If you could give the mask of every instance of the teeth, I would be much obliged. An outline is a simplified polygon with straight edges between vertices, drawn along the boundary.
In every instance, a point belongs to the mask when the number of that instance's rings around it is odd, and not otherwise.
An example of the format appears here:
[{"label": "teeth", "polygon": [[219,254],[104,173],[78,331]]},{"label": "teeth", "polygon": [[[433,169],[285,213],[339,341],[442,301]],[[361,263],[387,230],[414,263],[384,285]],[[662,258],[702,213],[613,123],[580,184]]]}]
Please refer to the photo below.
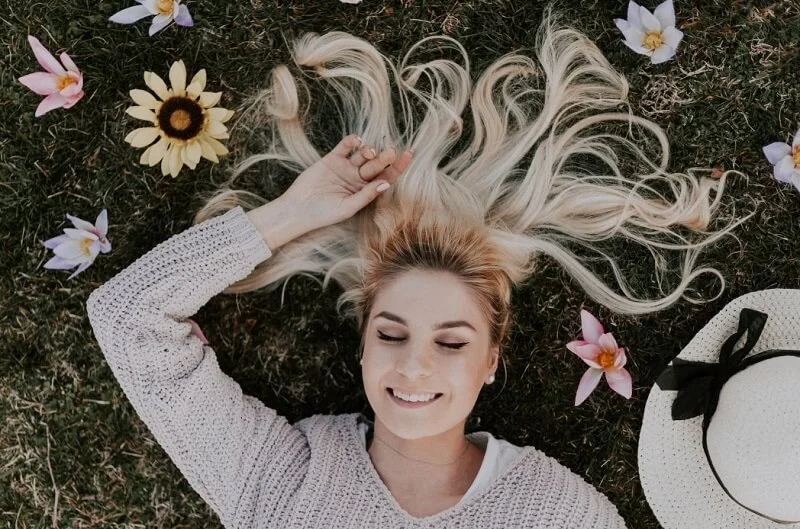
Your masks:
[{"label": "teeth", "polygon": [[403,400],[413,402],[422,402],[431,400],[437,395],[432,393],[422,394],[411,394],[395,391],[397,390],[392,389],[392,393],[397,397]]}]

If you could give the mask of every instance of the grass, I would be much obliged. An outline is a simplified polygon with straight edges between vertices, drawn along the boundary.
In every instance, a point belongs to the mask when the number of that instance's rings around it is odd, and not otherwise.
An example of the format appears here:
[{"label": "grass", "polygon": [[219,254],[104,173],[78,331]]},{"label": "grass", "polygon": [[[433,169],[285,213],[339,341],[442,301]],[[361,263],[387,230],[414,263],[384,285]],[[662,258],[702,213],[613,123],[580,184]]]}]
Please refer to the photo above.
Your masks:
[{"label": "grass", "polygon": [[[461,40],[470,50],[476,72],[503,53],[531,45],[545,3],[534,1],[365,1],[356,7],[333,0],[296,2],[245,0],[238,2],[189,2],[196,24],[190,29],[171,27],[149,39],[146,21],[128,27],[107,22],[106,18],[132,1],[16,2],[7,0],[0,7],[0,96],[4,118],[0,123],[0,241],[3,247],[0,290],[0,526],[11,528],[70,527],[221,527],[214,514],[191,489],[137,417],[105,363],[85,315],[85,301],[90,292],[155,245],[187,227],[200,203],[198,196],[224,182],[229,161],[217,166],[205,162],[175,179],[138,164],[138,152],[121,140],[136,124],[124,114],[129,88],[141,88],[144,69],[165,75],[171,62],[183,57],[190,73],[207,68],[210,88],[224,91],[222,106],[233,109],[264,82],[272,65],[288,60],[286,41],[305,31],[345,30],[367,39],[394,57],[424,36],[445,32]],[[672,169],[711,165],[740,170],[749,176],[731,181],[728,203],[741,211],[756,208],[757,214],[737,231],[741,241],[726,240],[704,255],[704,263],[720,268],[729,283],[721,298],[699,306],[682,302],[660,313],[639,317],[622,317],[595,306],[554,262],[543,258],[540,272],[514,294],[515,326],[505,351],[509,359],[508,374],[482,393],[468,429],[486,429],[517,444],[536,446],[586,478],[615,503],[631,528],[659,528],[644,498],[637,474],[637,439],[647,394],[659,372],[709,319],[730,300],[752,290],[798,286],[797,241],[800,236],[800,197],[796,190],[776,185],[760,148],[773,141],[786,141],[799,125],[800,105],[798,86],[800,15],[796,2],[734,2],[718,0],[676,3],[679,26],[687,34],[674,61],[656,67],[624,47],[611,19],[625,14],[625,1],[583,1],[563,11],[576,27],[593,36],[611,62],[630,79],[633,110],[662,124],[672,141]],[[359,376],[356,331],[338,320],[333,309],[337,291],[321,292],[314,281],[298,276],[286,289],[287,304],[280,308],[280,291],[214,299],[195,316],[214,344],[222,367],[252,393],[293,421],[317,413],[368,411]],[[571,402],[584,366],[563,347],[579,333],[578,310],[585,303],[629,349],[635,396],[627,402],[602,386],[578,409]],[[51,51],[67,51],[84,71],[86,96],[76,107],[33,118],[38,99],[15,79],[38,69],[25,37],[35,34]],[[65,212],[93,221],[102,208],[108,208],[113,249],[73,281],[66,281],[67,274],[41,268],[52,254],[40,244],[67,227]],[[619,246],[635,286],[652,289],[651,273],[635,250]],[[699,280],[697,287],[705,296],[714,293],[714,283]]]}]

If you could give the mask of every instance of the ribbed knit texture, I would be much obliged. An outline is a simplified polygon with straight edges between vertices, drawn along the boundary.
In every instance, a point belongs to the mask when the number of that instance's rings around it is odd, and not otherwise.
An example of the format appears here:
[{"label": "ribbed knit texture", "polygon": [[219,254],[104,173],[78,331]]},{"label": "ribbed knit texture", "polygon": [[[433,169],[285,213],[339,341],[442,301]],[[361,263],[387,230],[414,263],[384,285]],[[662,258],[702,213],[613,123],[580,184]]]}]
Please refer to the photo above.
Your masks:
[{"label": "ribbed knit texture", "polygon": [[200,342],[186,320],[223,289],[250,274],[256,265],[273,255],[241,206],[192,227],[160,244],[90,294],[87,307],[90,322],[103,354],[133,407],[189,483],[212,508],[227,528],[336,529],[340,528],[365,529],[438,528],[625,529],[624,522],[608,499],[577,475],[533,447],[525,447],[518,460],[484,490],[460,504],[435,515],[422,518],[413,517],[399,506],[380,478],[358,436],[356,414],[314,415],[292,424],[254,397],[244,395],[236,382],[220,370],[213,348]]}]

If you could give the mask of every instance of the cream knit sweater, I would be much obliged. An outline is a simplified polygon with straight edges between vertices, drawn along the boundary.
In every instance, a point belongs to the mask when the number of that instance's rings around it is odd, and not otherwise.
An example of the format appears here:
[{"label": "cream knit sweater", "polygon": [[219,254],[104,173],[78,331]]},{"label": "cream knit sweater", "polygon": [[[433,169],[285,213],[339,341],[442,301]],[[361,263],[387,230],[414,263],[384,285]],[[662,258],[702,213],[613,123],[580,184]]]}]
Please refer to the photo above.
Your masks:
[{"label": "cream knit sweater", "polygon": [[382,482],[357,434],[357,413],[312,416],[291,424],[257,399],[243,394],[239,385],[220,370],[213,348],[200,342],[186,320],[227,286],[249,275],[256,265],[273,255],[241,206],[228,212],[191,227],[161,243],[90,294],[87,304],[89,319],[101,349],[119,383],[143,422],[199,495],[213,508],[226,528],[336,529],[471,528],[625,529],[624,522],[608,499],[571,471],[532,447],[526,447],[506,472],[472,498],[435,515],[418,518],[403,510]]}]

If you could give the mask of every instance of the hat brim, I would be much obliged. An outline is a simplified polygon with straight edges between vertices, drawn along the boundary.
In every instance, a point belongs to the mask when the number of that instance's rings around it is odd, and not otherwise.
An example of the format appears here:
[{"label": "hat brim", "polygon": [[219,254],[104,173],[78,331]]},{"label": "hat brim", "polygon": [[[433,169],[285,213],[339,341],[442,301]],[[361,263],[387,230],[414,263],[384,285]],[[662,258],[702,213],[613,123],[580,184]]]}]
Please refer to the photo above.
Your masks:
[{"label": "hat brim", "polygon": [[[781,524],[755,514],[741,507],[728,496],[716,480],[708,463],[702,445],[702,416],[686,420],[672,420],[670,411],[677,392],[663,391],[654,384],[646,403],[638,448],[638,463],[640,479],[649,505],[664,529],[778,529],[800,529],[800,524]],[[751,354],[771,349],[800,349],[800,289],[772,289],[749,293],[733,300],[711,319],[678,355],[680,359],[705,362],[718,362],[721,345],[730,336],[736,332],[741,308],[752,308],[768,315],[765,327]]]}]

